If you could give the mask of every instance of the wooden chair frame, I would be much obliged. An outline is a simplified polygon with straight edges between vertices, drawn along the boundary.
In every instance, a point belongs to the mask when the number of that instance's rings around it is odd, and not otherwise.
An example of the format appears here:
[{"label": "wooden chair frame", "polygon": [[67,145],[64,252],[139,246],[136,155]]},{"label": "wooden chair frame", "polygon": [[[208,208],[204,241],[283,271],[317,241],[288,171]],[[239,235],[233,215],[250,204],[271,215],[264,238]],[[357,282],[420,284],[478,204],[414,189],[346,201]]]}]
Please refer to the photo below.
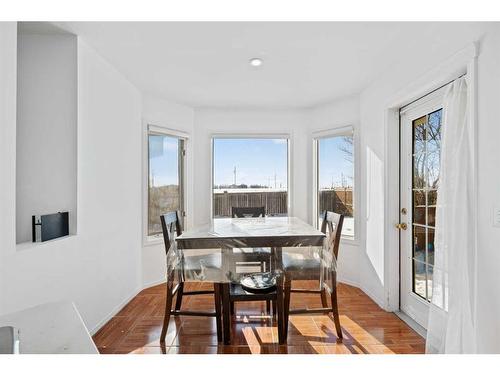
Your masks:
[{"label": "wooden chair frame", "polygon": [[[178,270],[168,270],[167,266],[167,290],[166,301],[163,325],[160,337],[160,343],[164,343],[168,328],[170,317],[172,315],[177,316],[181,315],[190,316],[198,316],[215,317],[216,319],[218,342],[222,341],[222,324],[221,319],[222,315],[221,306],[221,285],[218,283],[214,283],[214,290],[206,290],[184,291],[184,274]],[[181,311],[182,299],[184,295],[201,295],[204,294],[214,294],[215,312],[197,311]],[[175,211],[160,216],[165,246],[165,250],[167,257],[171,246],[171,242],[176,240],[169,234],[173,232],[173,227],[175,224],[175,232],[178,237],[182,233],[182,229],[179,218],[179,212]],[[174,286],[174,280],[175,272],[179,272],[179,283]],[[173,297],[176,296],[175,308],[172,311]]]},{"label": "wooden chair frame", "polygon": [[283,275],[277,275],[277,283],[275,291],[268,293],[250,293],[244,292],[240,286],[227,283],[221,285],[222,311],[223,311],[224,343],[226,344],[230,344],[230,323],[232,310],[231,309],[231,305],[236,301],[264,301],[268,302],[272,301],[273,305],[277,307],[274,313],[277,317],[278,327],[278,333],[279,345],[286,343],[285,320],[283,285]]},{"label": "wooden chair frame", "polygon": [[[231,214],[232,218],[238,218],[253,217],[251,218],[266,217],[266,210],[264,206],[252,207],[237,207],[233,206],[231,209]],[[249,253],[251,254],[246,254],[239,257],[235,253],[235,260],[243,258],[252,262],[261,262],[261,272],[271,269],[272,255],[267,259],[262,259],[262,255],[257,253],[255,254]],[[275,314],[276,306],[275,301],[271,300],[266,300],[266,311],[269,313],[272,307],[273,314]],[[231,314],[235,313],[234,301],[231,301]]]},{"label": "wooden chair frame", "polygon": [[[288,274],[285,269],[284,292],[285,336],[286,337],[288,329],[289,315],[294,314],[317,314],[315,313],[325,314],[332,313],[338,339],[342,340],[343,336],[339,318],[336,282],[336,270],[332,268],[329,272],[332,284],[332,289],[323,281],[319,289],[292,289],[293,272]],[[327,241],[335,259],[337,259],[339,246],[340,242],[344,216],[333,212],[324,211],[321,231],[326,234],[328,227],[329,235]],[[321,294],[320,295],[323,308],[309,309],[298,309],[290,310],[290,303],[291,293]],[[327,295],[327,291],[330,295],[331,303],[331,307],[328,306]]]}]

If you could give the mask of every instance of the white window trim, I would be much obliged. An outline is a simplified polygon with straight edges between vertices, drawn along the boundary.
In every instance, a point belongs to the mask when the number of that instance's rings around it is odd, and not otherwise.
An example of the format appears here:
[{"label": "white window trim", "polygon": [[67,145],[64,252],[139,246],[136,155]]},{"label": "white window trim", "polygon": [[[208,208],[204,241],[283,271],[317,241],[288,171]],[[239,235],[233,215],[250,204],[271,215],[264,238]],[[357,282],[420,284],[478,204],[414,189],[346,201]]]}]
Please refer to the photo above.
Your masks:
[{"label": "white window trim", "polygon": [[292,163],[292,139],[290,134],[284,133],[210,133],[210,163],[211,167],[210,180],[210,220],[213,219],[213,195],[214,173],[214,139],[286,139],[288,143],[287,164],[287,207],[288,217],[293,216],[293,208],[291,204],[293,195],[293,191],[291,182],[293,181],[292,170],[293,172]]},{"label": "white window trim", "polygon": [[349,135],[353,137],[354,155],[354,171],[353,182],[354,232],[354,236],[341,236],[341,242],[355,246],[359,245],[360,232],[359,207],[359,193],[358,182],[360,181],[359,168],[359,148],[359,139],[356,124],[349,124],[351,125],[332,126],[325,129],[319,130],[312,132],[312,165],[313,176],[312,181],[313,185],[312,204],[312,218],[313,226],[317,227],[319,214],[318,211],[318,180],[319,176],[318,153],[318,140],[326,138]]},{"label": "white window trim", "polygon": [[[190,144],[189,140],[190,136],[188,133],[165,126],[157,125],[152,122],[144,120],[143,123],[143,157],[142,190],[143,209],[142,212],[142,230],[143,246],[155,246],[163,243],[163,238],[161,234],[153,235],[152,236],[148,235],[148,196],[149,158],[149,147],[148,138],[149,134],[158,134],[184,139],[184,149],[187,155]],[[183,183],[183,189],[182,193],[183,197],[184,210],[186,213],[185,222],[187,218],[188,199],[187,178],[187,159],[184,160]]]}]

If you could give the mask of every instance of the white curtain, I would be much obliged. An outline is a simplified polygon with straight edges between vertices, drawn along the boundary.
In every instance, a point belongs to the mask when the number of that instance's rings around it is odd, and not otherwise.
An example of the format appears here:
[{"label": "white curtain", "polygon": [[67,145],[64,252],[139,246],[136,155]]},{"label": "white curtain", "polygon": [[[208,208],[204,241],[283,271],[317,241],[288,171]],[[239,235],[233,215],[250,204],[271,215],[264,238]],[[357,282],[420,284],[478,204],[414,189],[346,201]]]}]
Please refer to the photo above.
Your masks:
[{"label": "white curtain", "polygon": [[444,98],[441,144],[440,179],[438,190],[435,241],[435,263],[432,290],[433,294],[429,314],[426,347],[427,353],[474,353],[476,346],[473,317],[475,225],[473,178],[473,157],[472,130],[468,115],[468,86],[466,77],[462,77],[450,84]]}]

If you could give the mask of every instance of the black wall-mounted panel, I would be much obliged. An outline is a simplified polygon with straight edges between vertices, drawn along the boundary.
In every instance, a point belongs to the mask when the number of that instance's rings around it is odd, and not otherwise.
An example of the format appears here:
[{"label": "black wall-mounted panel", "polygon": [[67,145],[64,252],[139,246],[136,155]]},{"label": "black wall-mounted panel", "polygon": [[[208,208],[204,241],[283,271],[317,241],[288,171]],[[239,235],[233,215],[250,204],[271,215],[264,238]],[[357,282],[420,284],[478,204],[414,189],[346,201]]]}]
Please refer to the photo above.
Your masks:
[{"label": "black wall-mounted panel", "polygon": [[[42,242],[61,237],[69,235],[69,212],[61,212],[59,213],[46,215],[42,215],[37,219],[34,215],[32,220],[33,228],[33,242],[40,241]],[[40,226],[40,230],[38,231],[36,229],[37,224]],[[37,231],[39,234],[37,236]]]}]

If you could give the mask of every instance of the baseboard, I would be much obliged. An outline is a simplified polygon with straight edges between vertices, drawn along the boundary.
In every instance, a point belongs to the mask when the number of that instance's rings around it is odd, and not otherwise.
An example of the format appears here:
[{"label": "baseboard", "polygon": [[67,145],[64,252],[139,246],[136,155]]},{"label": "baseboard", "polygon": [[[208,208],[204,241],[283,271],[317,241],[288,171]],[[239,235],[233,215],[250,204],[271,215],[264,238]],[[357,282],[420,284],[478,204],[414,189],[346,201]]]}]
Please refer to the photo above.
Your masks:
[{"label": "baseboard", "polygon": [[166,282],[166,279],[163,278],[157,281],[147,283],[143,284],[142,289],[143,290],[152,287],[162,284]]},{"label": "baseboard", "polygon": [[165,282],[165,278],[157,281],[144,284],[141,288],[137,288],[136,291],[119,304],[104,318],[92,329],[90,330],[90,334],[93,335],[101,328],[127,304],[138,294],[143,290],[163,283]]},{"label": "baseboard", "polygon": [[337,282],[338,282],[349,285],[350,286],[357,287],[355,288],[360,288],[360,287],[359,283],[346,278],[337,277]]},{"label": "baseboard", "polygon": [[377,297],[371,291],[367,290],[364,288],[360,287],[361,290],[371,299],[381,308],[385,311],[387,307],[383,300],[381,300]]},{"label": "baseboard", "polygon": [[427,330],[419,324],[413,319],[402,311],[398,310],[399,311],[394,311],[394,314],[397,316],[422,337],[426,339],[427,334]]},{"label": "baseboard", "polygon": [[91,335],[93,335],[118,313],[123,307],[127,304],[142,290],[141,288],[137,288],[133,293],[120,303],[112,309],[112,311],[96,325],[93,329],[89,330]]}]

